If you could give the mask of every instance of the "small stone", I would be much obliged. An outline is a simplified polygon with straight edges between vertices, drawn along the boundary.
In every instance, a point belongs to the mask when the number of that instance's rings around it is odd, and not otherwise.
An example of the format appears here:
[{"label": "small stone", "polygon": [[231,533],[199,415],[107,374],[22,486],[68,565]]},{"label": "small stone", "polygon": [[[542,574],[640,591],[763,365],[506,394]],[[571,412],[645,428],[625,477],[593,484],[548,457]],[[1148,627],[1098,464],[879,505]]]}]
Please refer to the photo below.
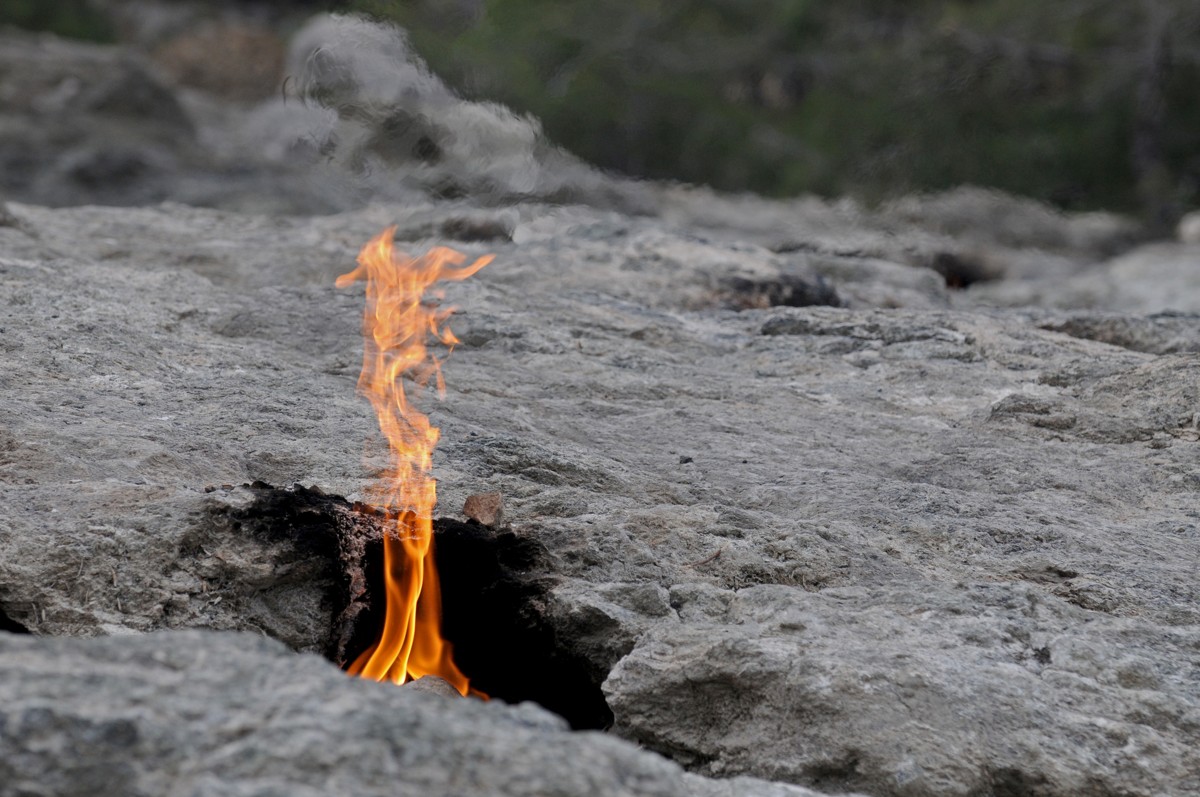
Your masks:
[{"label": "small stone", "polygon": [[500,492],[490,492],[470,495],[464,503],[463,512],[466,517],[490,528],[495,528],[503,523],[503,498]]},{"label": "small stone", "polygon": [[1182,243],[1189,244],[1200,244],[1200,211],[1194,211],[1185,215],[1180,221],[1177,227],[1177,237]]},{"label": "small stone", "polygon": [[402,686],[407,689],[434,694],[449,698],[458,698],[460,694],[457,689],[442,677],[434,675],[426,675],[406,683]]}]

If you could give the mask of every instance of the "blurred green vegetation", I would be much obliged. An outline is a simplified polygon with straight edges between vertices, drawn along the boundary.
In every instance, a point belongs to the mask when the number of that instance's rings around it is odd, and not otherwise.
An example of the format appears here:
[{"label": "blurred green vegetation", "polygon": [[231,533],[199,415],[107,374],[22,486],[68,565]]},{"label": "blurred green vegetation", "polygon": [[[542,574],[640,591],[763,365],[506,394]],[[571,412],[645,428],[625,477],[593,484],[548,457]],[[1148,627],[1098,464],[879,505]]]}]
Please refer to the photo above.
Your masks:
[{"label": "blurred green vegetation", "polygon": [[[599,166],[637,176],[668,178],[775,195],[811,192],[875,199],[973,182],[1043,199],[1064,207],[1136,210],[1163,224],[1200,201],[1200,1],[1176,0],[817,0],[293,0],[288,5],[354,10],[399,23],[432,69],[466,97],[496,100],[541,119],[549,138]],[[0,23],[98,41],[113,40],[111,25],[87,0],[1,0]]]},{"label": "blurred green vegetation", "polygon": [[974,182],[1044,199],[1065,207],[1140,209],[1152,217],[1171,217],[1200,199],[1200,4],[1190,0],[930,0],[598,0],[349,0],[350,8],[400,23],[431,68],[467,97],[494,99],[541,118],[550,138],[596,164],[629,174],[706,183],[719,188],[783,195],[809,191],[872,198]]},{"label": "blurred green vegetation", "polygon": [[0,26],[9,25],[30,30],[49,32],[67,37],[99,42],[112,42],[114,35],[108,17],[84,0],[3,0],[0,4]]}]

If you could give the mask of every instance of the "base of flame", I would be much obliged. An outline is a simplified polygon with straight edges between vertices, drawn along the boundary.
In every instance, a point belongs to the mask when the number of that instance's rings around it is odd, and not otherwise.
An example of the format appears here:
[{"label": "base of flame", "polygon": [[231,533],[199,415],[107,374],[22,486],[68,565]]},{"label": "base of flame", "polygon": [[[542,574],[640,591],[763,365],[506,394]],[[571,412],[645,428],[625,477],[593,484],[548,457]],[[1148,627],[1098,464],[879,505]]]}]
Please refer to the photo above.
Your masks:
[{"label": "base of flame", "polygon": [[[357,657],[347,668],[348,673],[380,681],[387,680],[398,685],[427,675],[435,675],[447,680],[462,696],[472,693],[467,679],[453,662],[452,646],[441,637],[441,590],[432,552],[432,524],[430,518],[419,518],[409,511],[394,520],[398,531],[385,535],[383,542],[386,600],[384,626],[379,640]],[[415,606],[415,611],[407,612],[406,607]]]}]

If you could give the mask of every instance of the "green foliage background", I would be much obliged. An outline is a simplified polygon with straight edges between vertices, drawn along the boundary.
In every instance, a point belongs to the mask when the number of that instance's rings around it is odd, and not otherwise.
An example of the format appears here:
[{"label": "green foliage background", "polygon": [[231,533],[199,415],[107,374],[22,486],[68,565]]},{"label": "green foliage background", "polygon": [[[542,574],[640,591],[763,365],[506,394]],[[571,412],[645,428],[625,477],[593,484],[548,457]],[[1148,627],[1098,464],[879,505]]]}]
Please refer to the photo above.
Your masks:
[{"label": "green foliage background", "polygon": [[671,178],[779,195],[809,191],[872,197],[972,183],[993,186],[1072,207],[1116,207],[1169,215],[1197,202],[1200,186],[1200,3],[1184,0],[843,0],[382,0],[351,0],[351,8],[399,22],[435,71],[468,97],[495,99],[541,118],[549,137],[592,162],[629,174]]},{"label": "green foliage background", "polygon": [[53,32],[61,36],[94,41],[107,42],[112,40],[113,33],[105,15],[84,0],[0,0],[0,25],[10,25],[30,30]]}]

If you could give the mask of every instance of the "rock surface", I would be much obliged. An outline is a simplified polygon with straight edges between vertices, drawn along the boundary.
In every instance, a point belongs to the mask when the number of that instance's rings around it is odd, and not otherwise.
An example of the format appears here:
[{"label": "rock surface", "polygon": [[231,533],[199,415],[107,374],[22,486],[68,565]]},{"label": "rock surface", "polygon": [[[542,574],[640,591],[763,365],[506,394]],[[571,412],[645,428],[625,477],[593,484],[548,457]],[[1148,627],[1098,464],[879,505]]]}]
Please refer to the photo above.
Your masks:
[{"label": "rock surface", "polygon": [[994,283],[977,286],[972,292],[979,301],[994,304],[1014,306],[1034,305],[1059,309],[1115,310],[1138,314],[1167,312],[1200,313],[1200,245],[1160,242],[1140,247],[1088,270],[1058,279],[1033,279],[1022,282]]},{"label": "rock surface", "polygon": [[39,640],[0,633],[0,791],[4,797],[44,794],[125,797],[152,795],[354,795],[599,795],[814,797],[811,791],[743,778],[730,784],[684,774],[677,766],[609,736],[567,733],[560,719],[530,704],[508,707],[351,679],[316,657],[293,655],[280,645],[253,635],[178,633],[90,640]]},{"label": "rock surface", "polygon": [[[436,462],[444,507],[486,490],[503,492],[513,529],[547,547],[559,581],[547,608],[564,647],[585,653],[606,685],[619,732],[714,774],[742,773],[878,794],[967,794],[1011,780],[1064,796],[1083,789],[1170,794],[1192,763],[1198,688],[1185,663],[1196,659],[1197,355],[1152,355],[1047,330],[1045,313],[812,307],[725,311],[713,287],[721,273],[784,266],[766,249],[702,241],[657,223],[590,211],[526,205],[518,209],[512,241],[488,241],[498,261],[452,292],[462,345],[446,368],[450,395],[432,408],[444,435]],[[360,296],[331,289],[360,243],[389,221],[455,218],[456,206],[382,207],[336,217],[280,220],[185,208],[47,210],[14,204],[4,243],[6,449],[0,607],[37,634],[81,634],[191,626],[260,629],[299,649],[325,650],[331,640],[322,560],[301,559],[285,544],[240,536],[220,518],[251,499],[244,489],[204,491],[208,485],[298,481],[361,497],[383,454],[377,441],[361,452],[374,422],[355,394]],[[1101,767],[1134,740],[1149,768]],[[1024,754],[1039,736],[1075,740],[1038,757]],[[822,724],[809,717],[814,689],[830,704]]]},{"label": "rock surface", "polygon": [[[1185,684],[1195,679],[1195,659],[1200,633],[1194,626],[1161,628],[1137,618],[1112,618],[1049,599],[1028,583],[845,587],[810,593],[774,586],[753,586],[736,592],[678,586],[671,594],[682,623],[652,630],[617,667],[604,687],[622,727],[647,745],[708,774],[752,771],[774,779],[892,794],[1036,794],[1195,793],[1200,787],[1200,756],[1190,740],[1197,727],[1196,701]],[[1062,572],[1047,571],[1044,579],[1067,579]]]},{"label": "rock surface", "polygon": [[[241,115],[186,93],[179,104],[199,146],[254,168],[210,194],[188,193],[214,176],[129,183],[135,202],[167,196],[219,206],[47,207],[12,201],[0,218],[0,629],[87,636],[184,628],[259,631],[304,652],[337,647],[337,555],[307,542],[305,518],[260,518],[253,480],[363,498],[386,458],[369,405],[355,396],[362,292],[332,288],[363,242],[394,223],[403,249],[449,244],[496,261],[449,291],[461,344],[446,365],[446,400],[421,399],[443,434],[434,462],[445,515],[476,494],[500,492],[513,537],[539,546],[548,593],[523,610],[547,624],[563,653],[586,660],[593,688],[603,683],[618,733],[706,775],[756,777],[871,795],[1186,795],[1200,790],[1200,510],[1200,346],[1196,334],[1194,246],[1158,243],[1119,253],[1135,233],[1116,217],[1069,217],[983,191],[914,200],[869,213],[853,203],[720,196],[703,189],[631,184],[534,159],[535,172],[559,185],[502,208],[523,171],[504,158],[454,202],[426,197],[440,172],[402,158],[389,168],[412,177],[366,208],[335,188],[311,194],[312,176],[271,163],[251,129],[283,113],[355,125],[368,142],[375,124],[273,99]],[[362,775],[364,794],[410,754],[377,740],[399,728],[381,706],[409,707],[458,756],[495,762],[543,734],[544,714],[526,732],[503,708],[456,702],[442,726],[427,696],[394,696],[344,679],[321,662],[241,637],[44,641],[2,636],[0,687],[27,701],[12,723],[48,721],[44,748],[0,732],[27,779],[66,738],[113,758],[104,733],[86,730],[88,678],[46,677],[32,659],[80,673],[92,659],[105,684],[131,679],[147,697],[133,708],[110,690],[95,718],[140,752],[99,775],[121,788],[213,794],[225,784],[186,762],[153,772],[139,763],[152,728],[174,715],[165,695],[180,677],[199,706],[232,679],[219,662],[281,685],[276,697],[251,689],[254,711],[202,727],[194,740],[245,794],[296,793],[281,761],[311,749],[337,792],[353,767],[320,758],[335,714],[360,708],[378,719],[352,730],[357,746],[381,752]],[[493,793],[795,793],[790,787],[700,780],[602,735],[573,736],[545,725],[550,753],[520,752],[502,781],[437,781],[455,768],[420,770],[430,793],[486,787]],[[390,98],[426,113],[431,129],[464,115],[487,120],[407,62],[394,74],[415,82]],[[272,752],[271,700],[285,700],[283,718],[319,709],[318,689],[341,695],[286,754]],[[190,671],[188,648],[211,646],[212,678]],[[252,729],[245,747],[225,756],[226,732],[239,722]],[[468,160],[492,139],[459,139]],[[352,186],[354,157],[331,161]],[[325,73],[370,76],[377,62]],[[545,765],[554,776],[527,784],[528,769]],[[371,40],[386,53],[401,45],[382,34]],[[597,768],[558,767],[576,754]],[[651,774],[620,782],[623,767]],[[534,202],[566,196],[589,204]],[[322,210],[326,216],[260,214]]]}]

